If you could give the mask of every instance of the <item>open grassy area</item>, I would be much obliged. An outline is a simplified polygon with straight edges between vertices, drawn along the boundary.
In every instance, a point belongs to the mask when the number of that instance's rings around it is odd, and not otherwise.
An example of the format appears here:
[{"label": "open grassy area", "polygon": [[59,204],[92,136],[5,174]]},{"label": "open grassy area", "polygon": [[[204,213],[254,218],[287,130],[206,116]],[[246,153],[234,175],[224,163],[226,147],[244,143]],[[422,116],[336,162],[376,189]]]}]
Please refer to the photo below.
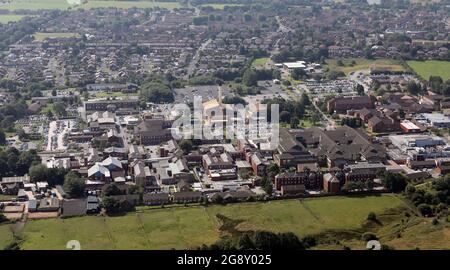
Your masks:
[{"label": "open grassy area", "polygon": [[38,32],[34,34],[34,40],[40,42],[41,42],[48,38],[68,38],[75,37],[78,35],[75,33],[50,33]]},{"label": "open grassy area", "polygon": [[200,5],[202,7],[211,7],[215,9],[219,9],[223,10],[226,6],[232,7],[230,6],[243,6],[243,4],[226,4],[212,3],[209,3]]},{"label": "open grassy area", "polygon": [[[344,59],[330,59],[326,60],[326,65],[330,71],[342,71],[347,75],[352,72],[374,68],[375,69],[385,69],[393,71],[405,71],[406,69],[400,61],[393,60],[389,59],[378,59],[372,60],[361,58],[348,58]],[[337,64],[338,60],[342,61],[344,65],[339,67]]]},{"label": "open grassy area", "polygon": [[414,71],[415,72],[424,79],[428,80],[431,75],[443,77],[442,78],[444,81],[450,79],[450,61],[443,61],[432,60],[428,61],[407,61],[407,63]]},{"label": "open grassy area", "polygon": [[1,2],[0,5],[0,9],[7,10],[29,10],[52,9],[66,9],[70,7],[71,5],[65,0],[12,0],[8,2]]},{"label": "open grassy area", "polygon": [[267,62],[270,59],[266,57],[262,57],[264,58],[258,58],[254,59],[251,65],[252,67],[256,68],[260,68],[264,66]]},{"label": "open grassy area", "polygon": [[54,113],[53,106],[55,104],[51,103],[47,103],[44,107],[42,107],[40,111],[42,115],[43,114],[46,114],[50,112]]},{"label": "open grassy area", "polygon": [[0,17],[0,23],[6,24],[6,23],[18,21],[24,17],[23,15],[13,15],[5,14],[1,14]]},{"label": "open grassy area", "polygon": [[[431,219],[412,218],[409,222],[413,223],[408,226],[401,226],[399,222],[381,229],[378,233],[383,237],[380,240],[391,246],[393,246],[397,249],[414,249],[418,247],[421,249],[450,249],[450,224],[441,219],[437,225],[433,225]],[[395,232],[395,236],[388,234]],[[382,234],[387,232],[387,235]]]},{"label": "open grassy area", "polygon": [[3,250],[13,239],[13,235],[10,225],[0,225],[0,250]]},{"label": "open grassy area", "polygon": [[300,128],[305,128],[305,129],[313,126],[313,124],[311,120],[309,119],[301,119],[299,125]]},{"label": "open grassy area", "polygon": [[[116,217],[89,216],[63,219],[29,220],[20,234],[24,241],[20,246],[25,249],[65,249],[65,244],[70,240],[80,240],[83,249],[188,249],[195,248],[204,243],[210,244],[217,240],[224,232],[221,228],[222,224],[216,215],[220,214],[240,222],[235,228],[241,231],[250,230],[291,231],[301,236],[308,234],[318,234],[333,230],[355,230],[361,227],[369,212],[373,211],[379,215],[388,209],[406,207],[403,201],[397,197],[391,195],[356,197],[329,197],[298,200],[291,200],[273,201],[265,203],[245,203],[222,206],[216,205],[205,208],[201,206],[182,207],[139,211]],[[0,238],[0,247],[11,238],[2,224]]]},{"label": "open grassy area", "polygon": [[330,197],[296,200],[274,201],[262,204],[258,203],[250,204],[245,204],[245,208],[238,204],[230,205],[226,207],[218,206],[209,207],[207,211],[214,214],[219,213],[233,219],[240,219],[244,221],[236,227],[241,230],[267,230],[277,232],[290,231],[302,236],[309,234],[315,234],[330,230],[337,230],[341,229],[350,230],[359,228],[369,212],[373,212],[380,213],[387,209],[402,206],[403,202],[394,196],[385,195],[381,196],[357,197]]},{"label": "open grassy area", "polygon": [[15,199],[15,196],[0,194],[0,202],[3,201],[9,201],[13,199],[14,197]]},{"label": "open grassy area", "polygon": [[111,7],[123,8],[125,9],[134,7],[141,8],[152,8],[157,7],[171,9],[181,7],[180,3],[176,2],[154,2],[149,0],[135,1],[115,1],[111,0],[97,1],[89,1],[86,3],[79,5],[73,5],[69,4],[66,0],[11,0],[10,2],[4,3],[0,3],[0,9],[9,10],[18,10],[22,9],[27,10],[55,9],[60,9],[62,10],[70,8],[81,8],[88,9],[92,8]]},{"label": "open grassy area", "polygon": [[149,249],[194,248],[204,243],[213,243],[217,238],[219,233],[215,230],[214,223],[201,207],[189,207],[191,208],[161,209],[142,212],[130,213],[126,215],[117,217],[105,217],[89,216],[66,219],[53,219],[30,221],[26,224],[23,234],[25,241],[21,246],[25,249],[64,249],[68,240],[79,240],[83,249]]},{"label": "open grassy area", "polygon": [[153,8],[157,7],[161,8],[172,9],[181,7],[180,3],[176,2],[154,2],[146,0],[141,0],[143,1],[88,1],[88,3],[84,4],[83,4],[79,7],[87,9],[93,8],[112,7],[113,7],[126,9],[135,7],[138,8]]}]

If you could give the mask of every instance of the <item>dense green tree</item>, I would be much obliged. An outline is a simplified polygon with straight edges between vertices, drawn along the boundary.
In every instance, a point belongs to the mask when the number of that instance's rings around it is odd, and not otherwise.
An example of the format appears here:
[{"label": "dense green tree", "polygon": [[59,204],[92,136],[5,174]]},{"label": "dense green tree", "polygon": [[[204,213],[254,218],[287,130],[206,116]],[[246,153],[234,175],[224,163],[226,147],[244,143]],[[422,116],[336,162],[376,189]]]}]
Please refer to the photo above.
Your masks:
[{"label": "dense green tree", "polygon": [[80,177],[77,172],[71,171],[65,175],[64,179],[64,183],[63,187],[65,192],[71,197],[73,198],[80,197],[84,196],[85,192],[85,180]]},{"label": "dense green tree", "polygon": [[282,111],[279,116],[280,120],[280,122],[286,123],[290,123],[291,115],[291,113],[287,111]]},{"label": "dense green tree", "polygon": [[307,74],[305,70],[300,68],[295,68],[291,73],[291,75],[294,80],[298,80],[303,79],[301,78],[307,75]]},{"label": "dense green tree", "polygon": [[432,216],[433,212],[431,206],[427,204],[424,203],[419,205],[418,206],[417,208],[421,214],[426,217],[428,217]]},{"label": "dense green tree", "polygon": [[0,145],[5,145],[6,143],[6,136],[4,131],[0,129]]},{"label": "dense green tree", "polygon": [[45,181],[48,177],[48,169],[45,165],[41,164],[33,166],[32,166],[29,171],[29,176],[30,174],[31,181],[36,182],[41,181]]},{"label": "dense green tree", "polygon": [[118,188],[117,185],[113,184],[110,184],[105,187],[103,192],[104,196],[108,196],[121,195],[123,194],[123,191]]},{"label": "dense green tree", "polygon": [[305,107],[311,105],[311,102],[308,95],[306,93],[302,93],[299,104],[300,106]]},{"label": "dense green tree", "polygon": [[107,214],[112,214],[119,213],[121,209],[120,208],[120,202],[117,200],[111,197],[107,196],[102,199],[102,206]]},{"label": "dense green tree", "polygon": [[270,178],[274,178],[275,176],[276,175],[280,173],[280,167],[275,163],[271,163],[267,168],[267,174]]},{"label": "dense green tree", "polygon": [[408,183],[405,177],[401,174],[389,172],[383,172],[378,175],[381,179],[384,186],[391,191],[396,193],[404,191]]},{"label": "dense green tree", "polygon": [[411,94],[414,95],[415,95],[419,94],[422,90],[421,85],[413,81],[409,81],[406,86],[407,91]]},{"label": "dense green tree", "polygon": [[279,239],[275,233],[264,231],[258,231],[254,233],[253,238],[255,249],[262,250],[271,250],[271,248],[280,246],[279,245]]},{"label": "dense green tree", "polygon": [[66,105],[62,102],[57,102],[53,104],[53,109],[54,113],[58,116],[63,117],[67,116]]},{"label": "dense green tree", "polygon": [[279,241],[278,243],[279,249],[292,250],[301,250],[305,249],[305,246],[294,233],[290,232],[284,232],[286,233],[282,233],[278,234]]},{"label": "dense green tree", "polygon": [[356,91],[358,95],[364,95],[364,88],[361,84],[357,84],[355,88],[355,92]]},{"label": "dense green tree", "polygon": [[180,149],[182,149],[185,154],[187,154],[193,149],[193,145],[191,141],[189,140],[184,139],[180,141],[178,145],[179,145]]},{"label": "dense green tree", "polygon": [[256,71],[250,68],[244,72],[242,80],[244,84],[244,85],[249,86],[257,86],[258,77]]},{"label": "dense green tree", "polygon": [[298,128],[299,122],[299,118],[295,116],[293,117],[291,117],[290,122],[290,126],[293,130],[294,129]]},{"label": "dense green tree", "polygon": [[142,97],[149,102],[158,103],[162,103],[173,102],[174,100],[174,96],[172,91],[169,86],[166,85],[161,83],[153,82],[149,82],[151,83],[146,83],[141,86],[141,97]]},{"label": "dense green tree", "polygon": [[29,171],[29,174],[32,182],[45,181],[47,181],[50,186],[61,185],[64,183],[64,176],[66,175],[67,171],[66,169],[58,168],[48,168],[42,164],[38,164],[31,167]]}]

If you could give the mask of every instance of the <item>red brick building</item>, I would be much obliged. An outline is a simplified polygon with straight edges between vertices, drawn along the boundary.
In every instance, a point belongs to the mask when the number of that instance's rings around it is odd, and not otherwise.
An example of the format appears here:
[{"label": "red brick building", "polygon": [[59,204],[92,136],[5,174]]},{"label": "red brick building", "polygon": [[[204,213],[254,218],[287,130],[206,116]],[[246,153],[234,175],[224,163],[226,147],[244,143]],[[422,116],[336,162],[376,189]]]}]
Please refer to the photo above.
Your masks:
[{"label": "red brick building", "polygon": [[342,97],[334,98],[328,101],[327,106],[327,108],[328,112],[345,113],[349,110],[359,110],[364,108],[371,109],[375,108],[374,101],[375,103],[375,98],[372,96],[355,96],[353,97]]}]

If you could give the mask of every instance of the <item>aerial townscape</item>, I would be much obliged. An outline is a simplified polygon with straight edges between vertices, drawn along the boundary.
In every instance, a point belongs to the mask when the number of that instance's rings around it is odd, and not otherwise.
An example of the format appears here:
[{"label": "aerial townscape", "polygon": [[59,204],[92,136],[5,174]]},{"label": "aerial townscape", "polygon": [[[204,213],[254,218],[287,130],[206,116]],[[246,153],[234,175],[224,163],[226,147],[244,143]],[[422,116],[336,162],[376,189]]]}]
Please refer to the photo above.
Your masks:
[{"label": "aerial townscape", "polygon": [[84,250],[172,250],[270,250],[274,249],[319,250],[366,250],[374,240],[383,250],[450,249],[450,0],[102,0],[0,0],[0,250],[66,250],[74,240]]}]

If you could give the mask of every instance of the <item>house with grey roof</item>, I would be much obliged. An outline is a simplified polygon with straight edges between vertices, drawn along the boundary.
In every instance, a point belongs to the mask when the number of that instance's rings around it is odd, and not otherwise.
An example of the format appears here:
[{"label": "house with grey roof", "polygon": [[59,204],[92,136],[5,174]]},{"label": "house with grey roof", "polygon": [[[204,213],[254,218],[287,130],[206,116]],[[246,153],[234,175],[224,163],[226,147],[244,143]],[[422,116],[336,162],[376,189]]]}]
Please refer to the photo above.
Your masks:
[{"label": "house with grey roof", "polygon": [[169,199],[169,193],[159,192],[161,193],[147,193],[143,194],[143,203],[146,205],[156,205],[167,204],[170,202]]},{"label": "house with grey roof", "polygon": [[367,162],[371,163],[378,162],[383,162],[386,158],[386,153],[385,149],[381,144],[372,142],[371,137],[359,129],[354,129],[347,126],[343,126],[332,130],[326,130],[316,127],[312,127],[296,133],[295,136],[303,145],[317,160],[319,164],[328,166],[329,168],[338,167],[342,168],[344,165],[359,162]]},{"label": "house with grey roof", "polygon": [[315,163],[316,159],[297,138],[296,133],[291,133],[288,129],[281,128],[279,131],[279,143],[277,149],[277,153],[274,154],[274,160],[278,165],[285,168],[295,166],[295,167],[300,163]]},{"label": "house with grey roof", "polygon": [[87,200],[84,198],[80,199],[64,199],[61,203],[61,217],[65,217],[80,216],[85,215],[87,212]]}]

